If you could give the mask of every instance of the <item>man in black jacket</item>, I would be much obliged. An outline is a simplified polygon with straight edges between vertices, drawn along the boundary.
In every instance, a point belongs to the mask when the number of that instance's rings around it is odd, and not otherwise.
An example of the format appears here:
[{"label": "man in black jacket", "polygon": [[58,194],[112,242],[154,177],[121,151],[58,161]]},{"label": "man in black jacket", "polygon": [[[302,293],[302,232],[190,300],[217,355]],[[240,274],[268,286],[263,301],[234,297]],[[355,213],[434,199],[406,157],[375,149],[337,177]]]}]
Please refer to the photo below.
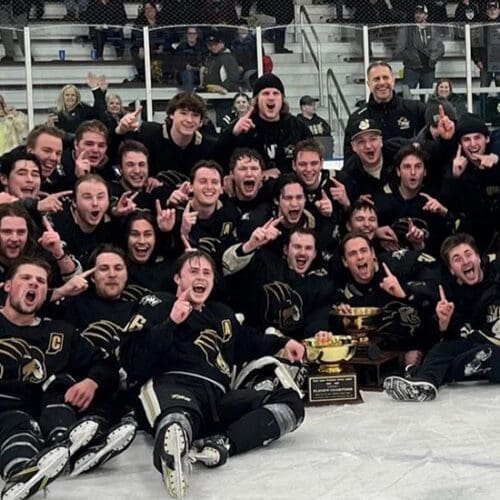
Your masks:
[{"label": "man in black jacket", "polygon": [[[382,133],[384,140],[396,137],[413,138],[425,124],[425,104],[419,101],[400,98],[395,93],[395,78],[390,65],[383,61],[376,61],[369,66],[367,73],[367,84],[371,92],[368,102],[361,108],[350,115],[347,126],[353,121],[357,121],[364,118],[374,119]],[[344,158],[348,159],[352,154],[350,138],[346,136],[344,143]]]},{"label": "man in black jacket", "polygon": [[247,113],[226,130],[220,137],[214,153],[221,164],[227,168],[227,161],[236,147],[249,147],[258,151],[264,158],[266,163],[265,178],[271,176],[276,177],[281,173],[291,172],[293,151],[295,144],[301,140],[312,137],[311,130],[294,116],[290,114],[288,104],[284,99],[285,93],[284,85],[276,75],[270,73],[262,76],[256,81],[253,91],[253,96],[256,100],[256,104],[249,109]]},{"label": "man in black jacket", "polygon": [[[229,455],[241,453],[276,439],[297,428],[302,421],[304,414],[303,404],[296,392],[290,389],[279,389],[272,391],[230,390],[231,367],[261,356],[275,354],[283,347],[288,358],[293,361],[301,360],[304,351],[303,346],[292,339],[270,335],[261,335],[240,325],[231,310],[225,305],[207,300],[214,286],[215,264],[208,255],[200,251],[186,252],[179,258],[175,278],[177,285],[176,297],[139,314],[132,318],[125,330],[120,352],[121,361],[130,377],[143,383],[140,398],[149,422],[155,433],[154,452],[155,467],[161,471],[169,493],[175,497],[182,497],[187,487],[187,479],[182,470],[183,461],[193,444],[191,456],[212,467],[222,465]],[[215,432],[224,433],[193,442],[197,437],[210,435]]]},{"label": "man in black jacket", "polygon": [[384,389],[393,399],[407,401],[426,401],[435,399],[440,386],[451,382],[481,378],[500,383],[500,349],[499,345],[500,317],[500,281],[497,263],[487,266],[482,266],[478,248],[472,236],[463,233],[448,237],[441,247],[441,256],[448,267],[451,276],[448,284],[440,287],[440,299],[436,306],[437,325],[435,326],[443,340],[434,346],[413,378],[388,377],[384,382]]},{"label": "man in black jacket", "polygon": [[[75,328],[67,323],[36,316],[46,299],[50,277],[50,268],[45,261],[33,259],[21,259],[11,269],[5,282],[4,289],[7,294],[5,305],[0,312],[0,415],[0,468],[2,476],[6,481],[1,498],[25,498],[42,489],[62,472],[71,454],[88,443],[97,427],[79,429],[78,436],[71,433],[72,425],[78,422],[76,411],[83,412],[95,404],[95,400],[115,389],[118,384],[118,372],[115,365],[104,359],[103,355],[81,336]],[[55,405],[40,412],[55,387],[60,387],[61,382],[65,384],[64,405]],[[54,428],[70,431],[67,435],[69,441],[46,448],[51,443]]]}]

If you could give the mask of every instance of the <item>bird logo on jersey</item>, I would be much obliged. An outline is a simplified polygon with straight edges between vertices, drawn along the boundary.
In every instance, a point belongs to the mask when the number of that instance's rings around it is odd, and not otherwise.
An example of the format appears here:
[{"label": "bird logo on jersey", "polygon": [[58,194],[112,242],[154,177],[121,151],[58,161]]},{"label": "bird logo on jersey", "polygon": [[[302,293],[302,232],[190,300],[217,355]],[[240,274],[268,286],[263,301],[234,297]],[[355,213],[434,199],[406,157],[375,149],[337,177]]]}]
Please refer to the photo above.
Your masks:
[{"label": "bird logo on jersey", "polygon": [[25,382],[36,383],[41,383],[46,378],[47,372],[45,365],[45,358],[43,352],[39,349],[30,345],[24,340],[16,338],[0,339],[0,378],[15,379]]},{"label": "bird logo on jersey", "polygon": [[416,330],[422,324],[419,316],[417,310],[412,307],[397,301],[393,301],[386,304],[383,308],[383,313],[381,321],[382,325],[380,326],[379,331],[390,331],[395,325],[399,325],[411,335],[415,335]]},{"label": "bird logo on jersey", "polygon": [[216,330],[212,329],[205,329],[201,331],[199,337],[194,342],[204,353],[207,363],[211,366],[217,368],[220,372],[229,377],[231,376],[231,371],[221,352],[220,348],[222,344],[228,342],[232,336],[232,328],[230,320],[224,320],[222,323],[222,338]]},{"label": "bird logo on jersey", "polygon": [[298,328],[303,320],[303,302],[301,296],[286,283],[277,281],[264,285],[265,300],[265,305],[264,318],[269,325],[276,326],[285,333],[288,330]]},{"label": "bird logo on jersey", "polygon": [[120,342],[120,332],[124,332],[119,325],[108,320],[101,320],[92,323],[82,332],[82,336],[85,338],[96,347],[103,351],[106,358],[114,354],[114,355],[118,356],[118,350]]}]

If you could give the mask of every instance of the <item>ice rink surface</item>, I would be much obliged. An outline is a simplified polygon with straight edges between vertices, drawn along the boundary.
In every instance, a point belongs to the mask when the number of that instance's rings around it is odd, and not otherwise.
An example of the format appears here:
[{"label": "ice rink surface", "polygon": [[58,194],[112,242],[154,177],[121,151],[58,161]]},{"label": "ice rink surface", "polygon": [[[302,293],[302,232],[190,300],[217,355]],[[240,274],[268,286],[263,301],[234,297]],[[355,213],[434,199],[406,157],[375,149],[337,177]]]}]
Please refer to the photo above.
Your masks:
[{"label": "ice rink surface", "polygon": [[[382,393],[363,392],[364,404],[307,408],[305,422],[297,431],[266,447],[230,459],[226,465],[218,469],[208,469],[196,464],[190,479],[190,490],[186,499],[232,500],[237,499],[384,499],[486,500],[500,498],[500,386],[487,384],[460,385],[442,388],[436,401],[423,403],[404,403],[392,401]],[[144,500],[169,498],[158,474],[152,467],[151,438],[141,433],[128,451],[97,471],[74,479],[62,478],[49,487],[48,500]]]}]

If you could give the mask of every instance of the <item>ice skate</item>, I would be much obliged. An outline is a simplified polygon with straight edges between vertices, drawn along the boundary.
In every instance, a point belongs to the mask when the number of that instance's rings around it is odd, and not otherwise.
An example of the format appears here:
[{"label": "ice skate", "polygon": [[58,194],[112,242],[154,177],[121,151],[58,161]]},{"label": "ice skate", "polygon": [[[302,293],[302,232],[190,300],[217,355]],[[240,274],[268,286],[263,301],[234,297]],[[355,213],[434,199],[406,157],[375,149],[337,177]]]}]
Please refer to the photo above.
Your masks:
[{"label": "ice skate", "polygon": [[229,456],[229,445],[227,437],[220,435],[215,435],[194,441],[188,455],[191,462],[199,462],[209,468],[213,468],[221,466],[225,464]]},{"label": "ice skate", "polygon": [[69,447],[65,444],[57,444],[43,450],[29,461],[22,465],[20,469],[14,472],[9,476],[1,494],[1,500],[21,500],[27,498],[44,489],[48,484],[56,479],[63,471],[69,460]]},{"label": "ice skate", "polygon": [[137,428],[137,422],[132,418],[125,418],[120,423],[108,430],[99,443],[92,446],[82,452],[79,456],[75,457],[72,469],[71,476],[76,476],[84,472],[87,472],[97,467],[126,450],[132,442],[136,434]]},{"label": "ice skate", "polygon": [[427,381],[415,379],[408,379],[397,376],[390,376],[385,379],[383,386],[385,392],[395,400],[404,401],[412,401],[421,402],[434,400],[437,396],[437,388],[431,383]]},{"label": "ice skate", "polygon": [[187,473],[188,464],[185,458],[189,446],[187,434],[181,425],[175,422],[166,427],[161,454],[161,459],[163,479],[167,488],[169,495],[174,498],[181,499],[185,497],[188,488]]},{"label": "ice skate", "polygon": [[76,452],[88,445],[98,432],[99,426],[99,421],[90,417],[89,418],[85,418],[77,422],[68,430],[67,434],[70,444],[70,456],[74,456]]}]

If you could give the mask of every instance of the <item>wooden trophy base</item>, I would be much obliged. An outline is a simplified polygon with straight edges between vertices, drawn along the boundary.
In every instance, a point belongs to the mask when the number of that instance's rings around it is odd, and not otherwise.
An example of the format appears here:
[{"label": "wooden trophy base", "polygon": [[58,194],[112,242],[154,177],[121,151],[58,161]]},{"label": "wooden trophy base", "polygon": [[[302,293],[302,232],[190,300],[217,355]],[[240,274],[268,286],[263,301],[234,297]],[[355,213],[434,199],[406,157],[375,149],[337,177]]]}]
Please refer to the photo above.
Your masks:
[{"label": "wooden trophy base", "polygon": [[345,366],[341,373],[334,374],[328,373],[322,373],[316,370],[315,372],[309,374],[307,381],[307,405],[355,404],[364,402],[359,394],[356,371],[351,366]]}]

